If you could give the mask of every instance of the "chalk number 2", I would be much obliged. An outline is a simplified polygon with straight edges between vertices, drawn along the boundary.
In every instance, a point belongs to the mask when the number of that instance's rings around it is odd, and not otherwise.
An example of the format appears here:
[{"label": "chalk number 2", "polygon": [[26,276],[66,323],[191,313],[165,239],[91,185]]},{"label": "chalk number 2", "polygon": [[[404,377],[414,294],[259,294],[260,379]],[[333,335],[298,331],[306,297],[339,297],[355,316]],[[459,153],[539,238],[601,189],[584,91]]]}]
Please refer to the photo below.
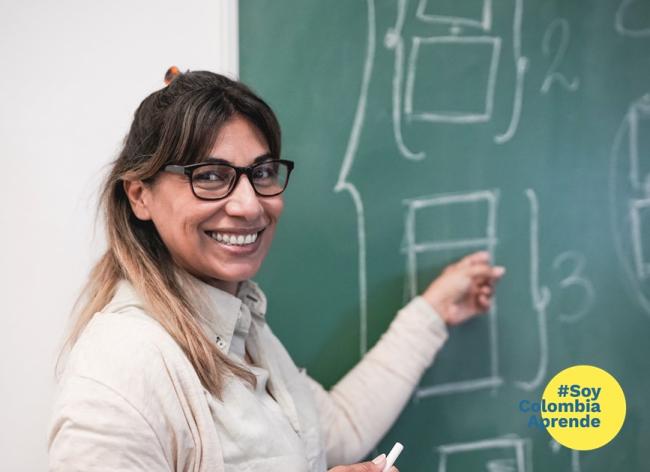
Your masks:
[{"label": "chalk number 2", "polygon": [[561,73],[557,71],[564,59],[570,39],[570,26],[567,20],[563,18],[557,18],[550,23],[545,32],[542,42],[542,52],[546,57],[550,57],[552,53],[551,48],[551,42],[555,36],[559,36],[559,43],[556,49],[550,66],[541,87],[541,92],[544,94],[548,93],[553,83],[557,82],[562,86],[569,91],[574,92],[579,88],[580,82],[578,78],[574,78],[570,81]]}]

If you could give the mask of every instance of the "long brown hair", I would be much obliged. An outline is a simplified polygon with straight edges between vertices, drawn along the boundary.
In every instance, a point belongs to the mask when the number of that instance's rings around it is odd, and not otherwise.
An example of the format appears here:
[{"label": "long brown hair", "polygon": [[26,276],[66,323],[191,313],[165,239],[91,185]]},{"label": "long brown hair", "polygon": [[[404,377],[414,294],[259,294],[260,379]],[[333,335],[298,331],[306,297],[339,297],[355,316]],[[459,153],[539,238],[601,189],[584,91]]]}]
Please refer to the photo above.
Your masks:
[{"label": "long brown hair", "polygon": [[199,307],[188,289],[189,274],[176,265],[152,222],[138,220],[133,213],[123,186],[125,180],[141,180],[149,184],[164,166],[171,164],[185,165],[201,161],[211,149],[222,126],[236,115],[243,116],[262,132],[273,157],[280,157],[281,135],[277,119],[270,107],[242,83],[208,71],[189,71],[168,79],[169,85],[149,95],[139,105],[121,151],[103,185],[99,205],[104,217],[108,248],[93,268],[73,311],[72,327],[60,354],[73,347],[83,330],[95,313],[103,309],[113,296],[118,282],[123,279],[130,281],[147,306],[147,312],[164,327],[187,355],[204,386],[217,397],[221,396],[225,375],[234,374],[255,385],[255,376],[229,359],[204,333],[197,318]]}]

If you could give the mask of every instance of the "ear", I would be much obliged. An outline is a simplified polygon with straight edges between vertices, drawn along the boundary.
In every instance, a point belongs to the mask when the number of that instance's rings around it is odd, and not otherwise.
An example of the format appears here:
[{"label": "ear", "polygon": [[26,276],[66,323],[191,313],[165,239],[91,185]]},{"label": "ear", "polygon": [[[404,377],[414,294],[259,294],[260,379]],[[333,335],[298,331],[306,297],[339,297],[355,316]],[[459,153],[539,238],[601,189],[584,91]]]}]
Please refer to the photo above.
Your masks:
[{"label": "ear", "polygon": [[147,204],[148,200],[149,190],[145,184],[140,180],[123,180],[123,186],[126,194],[129,200],[132,210],[137,218],[144,221],[150,220],[152,219],[150,211]]}]

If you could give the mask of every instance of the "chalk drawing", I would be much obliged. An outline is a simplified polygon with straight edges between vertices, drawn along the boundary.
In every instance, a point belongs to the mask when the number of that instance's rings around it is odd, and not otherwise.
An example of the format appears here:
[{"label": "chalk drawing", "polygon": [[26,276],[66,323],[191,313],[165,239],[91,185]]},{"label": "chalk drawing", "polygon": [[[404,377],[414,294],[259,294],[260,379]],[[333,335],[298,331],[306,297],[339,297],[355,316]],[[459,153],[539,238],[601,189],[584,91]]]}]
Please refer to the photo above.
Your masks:
[{"label": "chalk drawing", "polygon": [[635,3],[639,3],[639,0],[623,0],[616,13],[615,20],[615,28],[617,32],[623,36],[640,38],[650,36],[650,23],[647,27],[641,28],[633,28],[626,26],[625,21],[628,8]]},{"label": "chalk drawing", "polygon": [[358,269],[360,317],[360,341],[359,348],[361,358],[367,350],[367,285],[365,220],[363,203],[360,193],[354,184],[347,179],[358,148],[361,131],[364,123],[368,88],[373,69],[375,50],[375,5],[374,0],[366,0],[368,25],[367,46],[363,70],[363,75],[359,98],[351,131],[348,141],[342,166],[333,192],[347,191],[353,200],[357,217]]},{"label": "chalk drawing", "polygon": [[546,375],[548,363],[547,315],[546,311],[550,298],[550,292],[548,288],[539,286],[539,206],[536,194],[532,189],[527,189],[525,193],[529,201],[530,209],[530,291],[534,309],[537,315],[537,319],[540,355],[535,376],[531,380],[525,381],[516,381],[515,385],[527,391],[534,390],[540,386]]},{"label": "chalk drawing", "polygon": [[[497,221],[498,190],[486,190],[466,193],[433,195],[409,199],[402,201],[406,205],[405,220],[405,236],[402,251],[406,253],[406,271],[408,277],[411,297],[416,296],[419,291],[417,284],[417,255],[426,252],[442,251],[453,249],[469,249],[474,250],[485,249],[493,256],[498,242],[496,233]],[[463,206],[472,206],[484,204],[487,208],[486,226],[483,237],[464,239],[416,241],[415,231],[418,211],[427,208],[453,206],[456,211],[462,211]],[[498,372],[497,316],[496,303],[494,301],[488,314],[488,332],[490,351],[490,371],[488,377],[418,387],[414,395],[416,400],[430,396],[471,391],[499,386],[503,382]]]},{"label": "chalk drawing", "polygon": [[[581,451],[571,449],[571,463],[570,467],[572,472],[581,472],[580,463],[580,459],[579,452]],[[562,447],[557,441],[551,439],[549,445],[553,454],[557,454],[561,451]]]},{"label": "chalk drawing", "polygon": [[553,84],[557,83],[570,92],[574,92],[578,90],[580,83],[579,79],[575,77],[570,81],[561,73],[557,70],[564,59],[570,39],[570,26],[568,21],[563,18],[555,18],[547,28],[542,41],[542,52],[546,58],[551,56],[551,42],[554,36],[559,35],[559,44],[556,50],[551,63],[541,87],[541,92],[547,94]]},{"label": "chalk drawing", "polygon": [[650,149],[639,149],[641,134],[639,127],[643,120],[650,118],[650,94],[646,94],[631,104],[615,135],[611,151],[609,175],[610,226],[617,257],[626,276],[627,286],[632,296],[648,315],[650,315],[650,286],[647,282],[650,275],[650,261],[647,247],[643,247],[650,239],[650,235],[642,233],[649,226],[641,224],[648,215],[648,202],[650,198],[650,179],[647,171],[641,171],[641,163],[648,161],[641,156],[646,156]]},{"label": "chalk drawing", "polygon": [[420,0],[417,7],[416,13],[416,17],[422,21],[427,23],[438,24],[447,24],[453,27],[457,28],[462,26],[482,29],[487,32],[491,29],[492,21],[492,0],[483,0],[483,4],[481,10],[481,19],[476,19],[456,16],[436,15],[431,15],[426,13],[429,0]]},{"label": "chalk drawing", "polygon": [[[492,115],[494,103],[494,96],[498,69],[501,39],[497,37],[490,37],[486,36],[476,37],[440,36],[427,38],[419,37],[413,37],[410,57],[408,62],[404,109],[405,117],[410,121],[414,120],[421,121],[455,123],[476,123],[489,121]],[[413,112],[413,99],[418,55],[420,51],[421,45],[432,47],[451,44],[461,45],[468,47],[475,45],[488,45],[491,49],[491,57],[486,87],[484,108],[478,112],[442,111]]]},{"label": "chalk drawing", "polygon": [[562,322],[569,323],[574,323],[582,319],[589,311],[592,307],[595,299],[595,292],[592,284],[583,274],[586,261],[583,255],[574,251],[567,251],[557,256],[553,262],[553,268],[558,271],[562,266],[573,265],[573,270],[569,275],[560,281],[560,288],[565,289],[572,287],[578,287],[582,289],[584,295],[582,303],[573,313],[560,313],[558,317]]},{"label": "chalk drawing", "polygon": [[[428,0],[419,0],[415,15],[418,20],[430,24],[450,24],[450,35],[425,37],[415,36],[411,38],[411,51],[405,64],[405,49],[403,33],[408,0],[397,0],[396,22],[387,32],[384,39],[384,46],[395,53],[392,87],[392,117],[394,137],[401,155],[409,160],[420,160],[427,156],[424,152],[411,150],[405,142],[402,130],[402,111],[407,120],[435,123],[446,123],[464,125],[488,122],[492,119],[500,58],[502,38],[496,35],[482,36],[461,36],[462,27],[477,28],[487,33],[491,31],[493,19],[492,0],[483,0],[481,19],[473,19],[460,16],[432,15],[427,13]],[[458,110],[435,110],[415,111],[414,98],[418,59],[423,46],[439,46],[454,44],[469,47],[488,44],[491,50],[483,110],[467,112]],[[521,44],[524,0],[514,0],[512,37],[513,55],[516,76],[510,118],[506,130],[493,138],[495,143],[503,144],[511,140],[516,133],[523,109],[524,86],[525,76],[529,66],[529,59],[522,55]],[[406,83],[402,91],[405,75]],[[402,105],[402,94],[404,94],[404,102]]]},{"label": "chalk drawing", "polygon": [[[643,280],[647,279],[650,275],[650,255],[644,245],[648,239],[643,233],[644,226],[642,224],[643,218],[650,220],[650,199],[634,199],[630,201],[630,217],[632,244],[633,248],[635,266],[638,279]],[[650,224],[646,224],[645,228],[650,228]]]},{"label": "chalk drawing", "polygon": [[571,472],[581,472],[580,459],[580,451],[576,450],[572,450],[571,453]]},{"label": "chalk drawing", "polygon": [[505,132],[494,137],[495,144],[503,144],[511,140],[515,134],[521,117],[523,102],[524,79],[529,65],[529,59],[522,55],[521,46],[522,27],[523,17],[523,0],[515,0],[513,28],[513,57],[516,68],[516,85],[510,122]]},{"label": "chalk drawing", "polygon": [[384,43],[387,48],[394,50],[395,57],[394,64],[394,71],[392,85],[392,111],[393,131],[396,142],[401,155],[408,159],[415,160],[420,160],[425,157],[425,153],[411,151],[406,145],[402,136],[401,103],[403,73],[404,61],[404,43],[402,35],[402,30],[404,25],[407,0],[398,0],[398,8],[395,26],[388,30],[385,37]]},{"label": "chalk drawing", "polygon": [[530,465],[530,459],[526,453],[527,449],[530,457],[530,440],[519,438],[515,436],[504,437],[470,442],[452,444],[440,446],[437,449],[439,453],[438,472],[456,472],[448,467],[449,457],[461,454],[466,455],[482,451],[495,450],[502,450],[506,453],[509,449],[515,457],[499,460],[492,460],[486,463],[486,469],[491,472],[532,472],[532,468]]},{"label": "chalk drawing", "polygon": [[[645,95],[633,104],[630,108],[627,115],[629,158],[629,176],[632,187],[636,191],[643,192],[645,196],[650,197],[650,174],[644,174],[640,169],[641,155],[639,151],[639,142],[641,135],[639,131],[640,124],[646,120],[650,121],[650,95]],[[646,154],[650,149],[645,149]]]},{"label": "chalk drawing", "polygon": [[552,438],[549,442],[549,446],[551,450],[554,454],[556,454],[560,452],[562,446],[558,442],[553,439]]}]

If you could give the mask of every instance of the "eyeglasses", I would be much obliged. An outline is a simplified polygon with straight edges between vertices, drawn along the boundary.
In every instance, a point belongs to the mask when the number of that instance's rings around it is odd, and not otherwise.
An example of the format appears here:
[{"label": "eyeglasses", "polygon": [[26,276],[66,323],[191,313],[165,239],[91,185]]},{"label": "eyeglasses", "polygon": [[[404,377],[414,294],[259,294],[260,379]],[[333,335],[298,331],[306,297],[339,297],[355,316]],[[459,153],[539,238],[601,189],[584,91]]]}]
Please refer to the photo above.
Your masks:
[{"label": "eyeglasses", "polygon": [[214,162],[208,161],[184,166],[176,165],[168,165],[164,167],[164,171],[188,176],[192,191],[197,198],[204,200],[217,200],[225,198],[231,193],[236,186],[241,175],[245,173],[257,195],[265,197],[277,196],[284,191],[287,185],[290,174],[294,166],[294,162],[289,160],[267,159],[247,167],[238,167],[222,162]]}]

